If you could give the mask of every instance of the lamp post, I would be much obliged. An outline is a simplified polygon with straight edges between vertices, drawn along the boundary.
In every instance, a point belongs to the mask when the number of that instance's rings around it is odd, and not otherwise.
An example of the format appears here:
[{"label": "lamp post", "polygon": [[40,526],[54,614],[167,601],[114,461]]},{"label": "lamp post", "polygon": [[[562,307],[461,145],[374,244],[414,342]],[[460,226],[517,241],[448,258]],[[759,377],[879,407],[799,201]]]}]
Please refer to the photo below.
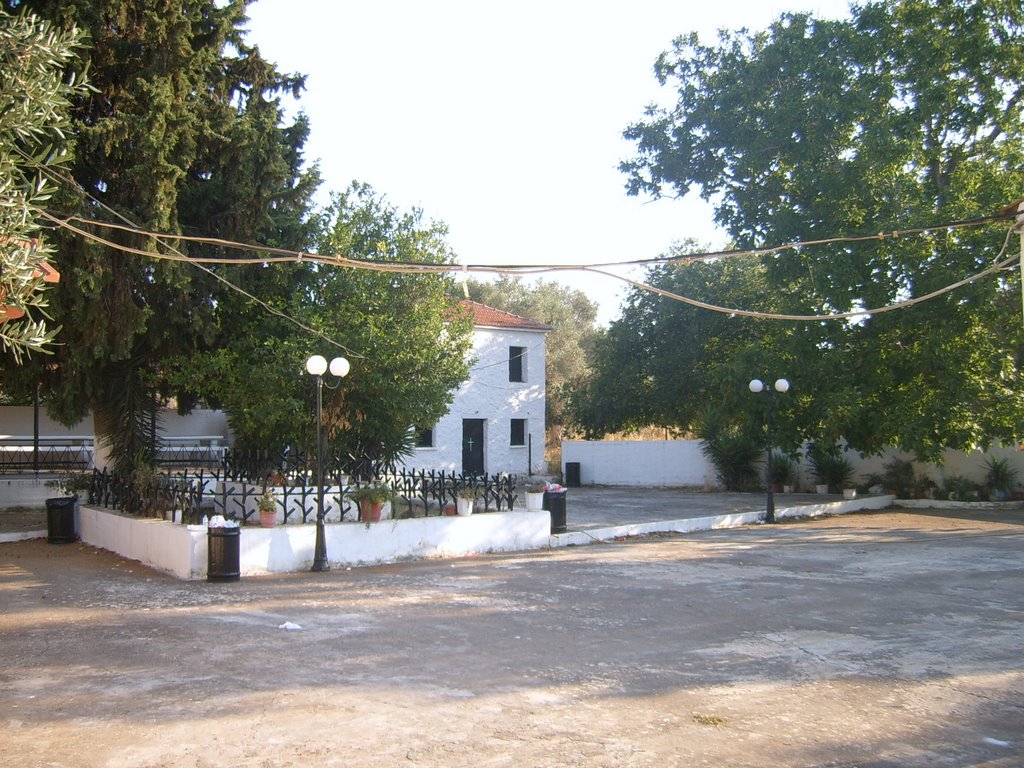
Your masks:
[{"label": "lamp post", "polygon": [[772,425],[773,405],[771,396],[773,391],[781,393],[787,392],[790,386],[788,381],[783,378],[778,378],[773,385],[767,384],[758,379],[751,380],[748,386],[751,392],[755,394],[765,392],[767,399],[766,431],[767,435],[767,460],[766,475],[767,495],[765,523],[775,523],[775,512],[772,477]]},{"label": "lamp post", "polygon": [[[328,369],[328,361],[322,355],[312,355],[306,362],[306,371],[316,378],[316,409],[315,413],[316,427],[317,478],[318,496],[314,557],[311,571],[320,572],[331,570],[327,558],[324,526],[325,508],[324,501],[322,399],[323,375]],[[340,379],[347,375],[350,369],[349,362],[344,358],[333,358],[329,365],[330,372]]]}]

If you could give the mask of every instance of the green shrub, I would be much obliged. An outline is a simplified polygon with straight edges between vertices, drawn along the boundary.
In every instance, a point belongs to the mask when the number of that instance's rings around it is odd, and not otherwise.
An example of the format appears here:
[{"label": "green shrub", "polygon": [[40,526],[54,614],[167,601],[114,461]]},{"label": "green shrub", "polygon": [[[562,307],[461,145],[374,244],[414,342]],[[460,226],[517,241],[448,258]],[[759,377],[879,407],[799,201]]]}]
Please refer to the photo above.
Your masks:
[{"label": "green shrub", "polygon": [[827,485],[830,493],[838,493],[850,485],[854,473],[852,464],[849,459],[839,453],[834,446],[822,447],[814,445],[809,453],[809,458],[813,475],[819,484]]}]

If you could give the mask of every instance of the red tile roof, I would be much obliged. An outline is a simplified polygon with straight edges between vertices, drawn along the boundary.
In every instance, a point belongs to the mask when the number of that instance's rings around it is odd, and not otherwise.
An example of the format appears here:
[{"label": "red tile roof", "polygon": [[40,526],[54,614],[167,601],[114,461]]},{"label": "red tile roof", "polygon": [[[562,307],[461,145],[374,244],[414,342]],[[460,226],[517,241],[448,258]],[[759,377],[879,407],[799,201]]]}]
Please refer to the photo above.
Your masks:
[{"label": "red tile roof", "polygon": [[551,326],[541,323],[470,300],[461,300],[460,305],[471,311],[475,326],[526,330],[547,331],[554,330]]}]

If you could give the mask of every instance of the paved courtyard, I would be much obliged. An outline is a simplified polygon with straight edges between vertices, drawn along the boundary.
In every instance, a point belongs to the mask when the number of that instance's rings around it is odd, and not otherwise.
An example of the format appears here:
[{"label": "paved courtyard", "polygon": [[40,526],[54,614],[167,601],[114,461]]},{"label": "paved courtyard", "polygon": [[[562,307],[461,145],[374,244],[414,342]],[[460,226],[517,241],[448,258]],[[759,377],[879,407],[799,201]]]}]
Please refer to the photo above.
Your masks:
[{"label": "paved courtyard", "polygon": [[0,544],[0,757],[6,766],[146,767],[284,766],[771,766],[891,768],[961,766],[1008,768],[1024,762],[1024,512],[896,510],[679,536],[659,536],[549,551],[256,578],[229,585],[178,581],[85,545],[49,546],[43,539]]}]

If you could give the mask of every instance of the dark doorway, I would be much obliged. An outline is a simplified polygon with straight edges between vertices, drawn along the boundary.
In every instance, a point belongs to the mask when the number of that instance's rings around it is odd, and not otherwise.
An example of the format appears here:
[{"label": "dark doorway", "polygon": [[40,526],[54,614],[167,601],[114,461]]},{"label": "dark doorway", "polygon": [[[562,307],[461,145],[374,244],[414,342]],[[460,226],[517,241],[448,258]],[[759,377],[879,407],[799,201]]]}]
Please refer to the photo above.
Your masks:
[{"label": "dark doorway", "polygon": [[469,475],[484,475],[484,429],[485,419],[463,419],[462,466],[462,473]]}]

